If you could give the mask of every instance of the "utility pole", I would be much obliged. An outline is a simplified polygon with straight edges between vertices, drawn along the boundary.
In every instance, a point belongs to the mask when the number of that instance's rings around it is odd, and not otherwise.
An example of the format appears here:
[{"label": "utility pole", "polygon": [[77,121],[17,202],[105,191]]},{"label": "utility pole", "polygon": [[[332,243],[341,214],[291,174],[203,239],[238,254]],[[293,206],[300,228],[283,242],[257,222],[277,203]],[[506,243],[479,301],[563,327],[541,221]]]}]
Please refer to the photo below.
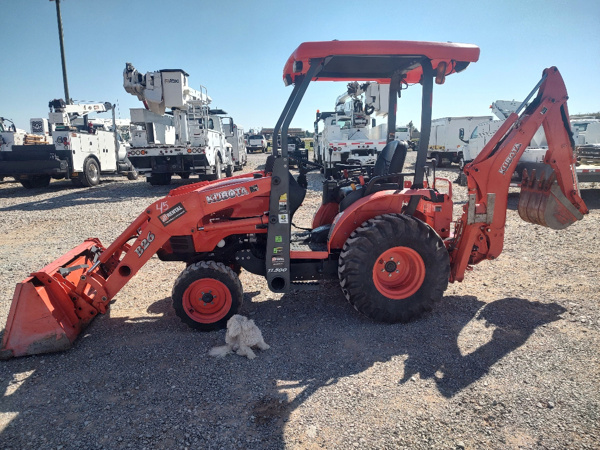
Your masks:
[{"label": "utility pole", "polygon": [[49,0],[56,2],[56,7],[58,27],[59,40],[60,46],[62,67],[63,77],[64,90],[65,94],[65,100],[66,104],[71,104],[71,100],[69,95],[67,75],[65,53],[64,48],[63,33],[62,22],[60,8],[60,0]]}]

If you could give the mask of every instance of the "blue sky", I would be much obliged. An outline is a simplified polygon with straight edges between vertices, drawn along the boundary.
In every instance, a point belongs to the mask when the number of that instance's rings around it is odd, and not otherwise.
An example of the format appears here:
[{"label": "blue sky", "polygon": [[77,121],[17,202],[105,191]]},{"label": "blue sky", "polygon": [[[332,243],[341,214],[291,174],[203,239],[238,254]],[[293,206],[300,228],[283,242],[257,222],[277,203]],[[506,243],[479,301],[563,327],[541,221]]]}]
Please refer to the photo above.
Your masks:
[{"label": "blue sky", "polygon": [[[557,65],[563,76],[570,96],[569,107],[571,114],[600,111],[600,0],[594,0],[470,0],[442,1],[422,0],[417,2],[373,0],[357,1],[261,1],[222,0],[209,2],[197,0],[62,0],[61,4],[70,95],[75,100],[118,102],[118,117],[129,118],[129,108],[143,107],[136,98],[126,93],[122,86],[122,72],[126,62],[131,62],[141,72],[170,68],[182,68],[190,74],[189,82],[192,87],[206,86],[215,106],[226,109],[243,128],[273,127],[291,91],[282,82],[283,65],[294,49],[303,41],[379,39],[466,42],[481,47],[481,59],[462,73],[448,77],[444,85],[434,87],[433,117],[489,114],[489,106],[495,99],[522,100],[537,82],[544,68]],[[47,0],[0,0],[2,21],[2,62],[0,72],[0,115],[13,119],[18,127],[29,129],[29,117],[46,117],[48,100],[64,97],[55,4]],[[336,97],[346,89],[343,83],[312,83],[291,125],[311,130],[316,109],[331,110]],[[420,88],[414,87],[404,92],[399,104],[398,123],[419,122]]]}]

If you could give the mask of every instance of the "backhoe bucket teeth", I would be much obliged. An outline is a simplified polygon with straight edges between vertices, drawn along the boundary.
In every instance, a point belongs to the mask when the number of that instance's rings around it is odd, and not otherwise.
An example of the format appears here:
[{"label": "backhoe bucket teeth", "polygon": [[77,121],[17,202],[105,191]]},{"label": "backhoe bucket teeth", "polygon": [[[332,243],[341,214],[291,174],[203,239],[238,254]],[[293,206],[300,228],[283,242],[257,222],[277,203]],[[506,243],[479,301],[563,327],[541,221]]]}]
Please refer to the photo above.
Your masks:
[{"label": "backhoe bucket teeth", "polygon": [[79,334],[98,312],[103,312],[93,300],[99,293],[86,283],[81,282],[86,279],[86,273],[94,263],[96,257],[103,250],[98,240],[90,239],[24,280],[16,286],[0,350],[0,359],[8,359],[13,357],[60,351],[70,348],[73,342]]},{"label": "backhoe bucket teeth", "polygon": [[556,179],[554,171],[547,178],[544,173],[537,179],[535,169],[530,176],[524,169],[521,185],[521,191],[518,206],[518,211],[520,216],[524,221],[558,230],[566,228],[578,220],[582,219],[583,215],[568,199],[561,190]]}]

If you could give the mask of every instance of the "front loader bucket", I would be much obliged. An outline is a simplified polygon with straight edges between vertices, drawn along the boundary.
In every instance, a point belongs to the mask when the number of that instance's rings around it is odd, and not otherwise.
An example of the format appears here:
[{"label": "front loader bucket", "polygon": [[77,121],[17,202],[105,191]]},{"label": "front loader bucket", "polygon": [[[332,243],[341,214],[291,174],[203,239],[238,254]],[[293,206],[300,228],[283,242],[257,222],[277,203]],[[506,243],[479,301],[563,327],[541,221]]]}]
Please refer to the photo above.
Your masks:
[{"label": "front loader bucket", "polygon": [[79,334],[98,312],[104,312],[90,301],[97,293],[89,285],[83,290],[81,280],[85,280],[87,271],[94,263],[99,253],[103,250],[98,240],[90,239],[24,280],[16,286],[0,350],[0,359],[8,359],[12,357],[53,352],[68,349]]},{"label": "front loader bucket", "polygon": [[522,180],[520,196],[518,206],[518,211],[521,218],[525,221],[558,230],[566,228],[578,220],[582,219],[583,215],[580,211],[564,194],[559,186],[554,171],[547,178],[544,173],[537,179],[535,169],[530,176],[524,169]]}]

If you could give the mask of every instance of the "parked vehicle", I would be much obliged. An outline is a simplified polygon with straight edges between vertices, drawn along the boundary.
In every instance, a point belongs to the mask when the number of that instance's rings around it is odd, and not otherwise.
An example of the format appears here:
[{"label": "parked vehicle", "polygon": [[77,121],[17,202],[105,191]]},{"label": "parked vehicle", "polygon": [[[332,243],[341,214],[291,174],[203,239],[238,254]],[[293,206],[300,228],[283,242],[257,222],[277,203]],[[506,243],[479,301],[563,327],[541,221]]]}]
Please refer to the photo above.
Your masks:
[{"label": "parked vehicle", "polygon": [[571,120],[571,126],[574,133],[574,138],[576,145],[578,161],[582,164],[600,165],[600,119],[586,118]]},{"label": "parked vehicle", "polygon": [[[382,111],[378,110],[383,103],[379,100],[382,94],[387,95],[388,87],[374,82],[361,83],[353,82],[348,84],[346,92],[338,97],[335,104],[335,112],[323,112],[317,111],[314,124],[315,130],[315,161],[324,166],[325,177],[333,176],[338,177],[343,169],[349,165],[371,166],[375,163],[377,156],[386,144],[386,138],[375,139],[371,137],[374,120],[370,116]],[[319,130],[319,125],[322,120],[324,129]],[[387,109],[382,113],[387,114]]]},{"label": "parked vehicle", "polygon": [[247,152],[253,153],[258,151],[263,153],[267,152],[268,144],[267,146],[267,141],[264,135],[259,135],[255,134],[253,135],[249,135],[248,139],[247,148]]},{"label": "parked vehicle", "polygon": [[437,167],[443,167],[448,164],[455,163],[459,163],[463,155],[462,148],[475,127],[479,124],[492,121],[492,116],[469,116],[465,117],[448,117],[432,120],[427,157],[434,160]]},{"label": "parked vehicle", "polygon": [[247,155],[246,142],[244,136],[244,129],[235,124],[232,117],[223,117],[222,120],[227,141],[231,146],[232,149],[231,154],[234,166],[234,171],[241,170],[247,163]]},{"label": "parked vehicle", "polygon": [[[571,127],[575,144],[575,155],[576,161],[575,172],[580,182],[600,182],[600,120],[588,118],[571,119]],[[515,179],[520,181],[523,170],[527,170],[530,174],[534,169],[538,173],[547,172],[545,162],[546,155],[548,148],[548,144],[544,139],[540,145],[533,145],[527,148],[520,160],[515,171]]]},{"label": "parked vehicle", "polygon": [[[52,179],[71,179],[75,184],[87,186],[98,185],[102,174],[124,174],[130,179],[137,179],[137,173],[127,157],[127,145],[122,139],[117,130],[113,107],[110,103],[80,104],[67,104],[62,100],[54,100],[49,103],[50,111],[48,119],[35,118],[31,120],[31,135],[17,130],[2,133],[2,144],[0,148],[0,176],[12,176],[27,188],[38,188],[47,187]],[[113,115],[109,129],[95,127],[88,116],[91,113],[99,113],[113,110]]]},{"label": "parked vehicle", "polygon": [[[304,161],[308,161],[308,149],[307,149],[304,141],[298,136],[288,135],[287,145],[288,147],[288,154],[293,157],[294,161],[289,163],[292,165],[296,165]],[[279,148],[281,148],[281,135],[279,135],[277,140]]]},{"label": "parked vehicle", "polygon": [[[224,110],[208,108],[212,100],[202,86],[200,92],[188,86],[188,74],[181,69],[150,72],[142,75],[128,62],[123,74],[125,90],[144,102],[147,109],[137,108],[131,109],[131,147],[128,156],[140,174],[144,174],[151,185],[170,185],[172,175],[176,174],[185,179],[193,175],[219,180],[224,174],[229,177],[233,173],[232,146],[228,147],[221,116],[226,114]],[[166,109],[170,109],[170,113],[166,115]]]},{"label": "parked vehicle", "polygon": [[[469,137],[463,140],[463,144],[459,151],[459,159],[458,164],[461,171],[465,164],[474,160],[488,142],[495,134],[502,124],[510,114],[517,110],[521,103],[514,101],[497,100],[489,107],[499,120],[489,120],[486,116],[486,119],[475,126]],[[539,137],[540,132],[536,133]]]}]

